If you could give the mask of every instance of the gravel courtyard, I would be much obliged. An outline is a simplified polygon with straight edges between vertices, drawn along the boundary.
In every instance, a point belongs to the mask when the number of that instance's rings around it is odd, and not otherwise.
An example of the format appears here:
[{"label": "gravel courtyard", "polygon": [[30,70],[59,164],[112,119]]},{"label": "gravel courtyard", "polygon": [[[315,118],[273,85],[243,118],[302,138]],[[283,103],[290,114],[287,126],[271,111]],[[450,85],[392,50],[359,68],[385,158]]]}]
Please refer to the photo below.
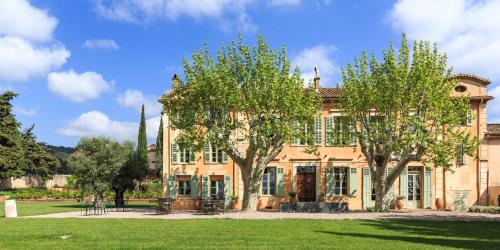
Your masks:
[{"label": "gravel courtyard", "polygon": [[371,220],[376,219],[396,219],[419,220],[456,221],[500,221],[500,214],[471,213],[429,210],[407,210],[378,213],[357,212],[343,213],[339,214],[333,213],[299,213],[263,212],[258,212],[246,213],[230,211],[229,212],[210,215],[200,214],[194,211],[175,211],[171,214],[163,215],[159,215],[147,209],[139,209],[135,208],[124,212],[109,212],[104,215],[85,215],[78,211],[32,216],[26,216],[22,218],[118,218],[157,219],[252,219],[320,219],[324,220],[353,219]]}]

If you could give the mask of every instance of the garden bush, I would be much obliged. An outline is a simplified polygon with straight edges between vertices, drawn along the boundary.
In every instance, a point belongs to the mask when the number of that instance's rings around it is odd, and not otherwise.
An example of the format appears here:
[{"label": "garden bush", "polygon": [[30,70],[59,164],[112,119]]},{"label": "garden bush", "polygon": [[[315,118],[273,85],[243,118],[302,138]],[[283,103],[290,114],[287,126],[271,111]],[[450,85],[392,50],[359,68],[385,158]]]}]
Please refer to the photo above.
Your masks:
[{"label": "garden bush", "polygon": [[490,206],[473,206],[470,208],[470,212],[477,213],[489,213],[496,214],[500,213],[500,207]]},{"label": "garden bush", "polygon": [[19,189],[14,189],[7,191],[0,191],[0,196],[9,196],[9,199],[41,199],[45,198],[66,199],[71,199],[80,197],[80,192],[62,191],[57,191],[45,189],[33,188],[21,188]]}]

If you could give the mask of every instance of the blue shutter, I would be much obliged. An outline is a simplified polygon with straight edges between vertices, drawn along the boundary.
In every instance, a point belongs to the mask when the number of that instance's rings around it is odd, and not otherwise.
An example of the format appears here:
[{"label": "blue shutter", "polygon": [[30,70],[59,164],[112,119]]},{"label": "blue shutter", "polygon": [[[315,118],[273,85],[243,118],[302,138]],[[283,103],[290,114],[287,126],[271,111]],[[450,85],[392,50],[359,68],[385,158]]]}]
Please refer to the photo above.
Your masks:
[{"label": "blue shutter", "polygon": [[276,196],[284,196],[285,194],[285,184],[284,173],[284,169],[279,167],[276,170]]},{"label": "blue shutter", "polygon": [[[391,206],[393,205],[395,201],[394,192],[394,183],[392,183],[387,195],[387,197],[390,202]],[[390,167],[388,168],[387,169],[387,176],[388,176],[394,172],[394,168]]]},{"label": "blue shutter", "polygon": [[209,183],[208,176],[204,175],[203,177],[202,175],[202,198],[207,199],[208,199],[209,195],[209,185],[208,187]]},{"label": "blue shutter", "polygon": [[407,208],[408,206],[408,180],[407,171],[407,167],[406,167],[401,171],[400,178],[400,195],[405,197],[404,202],[404,208]]},{"label": "blue shutter", "polygon": [[327,167],[326,172],[326,196],[330,196],[328,197],[334,196],[334,171],[333,167]]},{"label": "blue shutter", "polygon": [[228,163],[228,156],[223,150],[222,153],[222,163]]},{"label": "blue shutter", "polygon": [[193,175],[191,178],[191,195],[192,199],[197,199],[198,197],[198,177],[197,175]]},{"label": "blue shutter", "polygon": [[189,162],[192,164],[196,162],[196,153],[194,147],[195,146],[191,147],[190,152]]},{"label": "blue shutter", "polygon": [[172,164],[177,164],[179,160],[178,153],[179,149],[177,144],[172,144],[171,147],[171,158]]},{"label": "blue shutter", "polygon": [[230,208],[231,207],[231,203],[232,189],[231,176],[226,175],[224,181],[224,190],[225,206],[226,208]]},{"label": "blue shutter", "polygon": [[176,180],[175,176],[169,176],[169,198],[174,199],[176,198]]},{"label": "blue shutter", "polygon": [[430,167],[424,167],[424,208],[431,208],[432,206],[432,168]]},{"label": "blue shutter", "polygon": [[351,146],[355,146],[357,145],[356,128],[356,124],[354,123],[350,125],[350,144]]},{"label": "blue shutter", "polygon": [[350,168],[349,179],[349,192],[350,196],[354,196],[353,197],[357,196],[357,168]]},{"label": "blue shutter", "polygon": [[315,145],[322,145],[322,116],[321,114],[315,118]]},{"label": "blue shutter", "polygon": [[330,116],[325,118],[325,131],[326,135],[324,136],[326,137],[325,142],[326,146],[330,146],[333,145],[333,125],[334,121],[333,117]]},{"label": "blue shutter", "polygon": [[365,209],[369,207],[371,207],[371,177],[369,168],[364,168],[362,169],[363,175],[363,208]]},{"label": "blue shutter", "polygon": [[211,159],[210,150],[210,145],[209,143],[205,143],[204,146],[204,163],[206,164],[211,163],[210,157]]},{"label": "blue shutter", "polygon": [[469,107],[467,111],[467,126],[471,126],[473,121],[473,117],[474,119],[473,114],[472,107]]}]

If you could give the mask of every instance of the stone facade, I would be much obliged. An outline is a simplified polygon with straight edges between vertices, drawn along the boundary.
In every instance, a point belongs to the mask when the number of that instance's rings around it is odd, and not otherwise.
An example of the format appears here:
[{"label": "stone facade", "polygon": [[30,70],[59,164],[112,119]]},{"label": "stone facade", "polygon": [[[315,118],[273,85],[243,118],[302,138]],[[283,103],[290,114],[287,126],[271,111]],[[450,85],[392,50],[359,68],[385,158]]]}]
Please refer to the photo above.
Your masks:
[{"label": "stone facade", "polygon": [[[270,164],[264,187],[258,200],[258,209],[278,209],[280,202],[289,200],[289,191],[297,191],[299,200],[335,202],[348,202],[350,210],[362,209],[373,206],[374,202],[367,163],[355,141],[344,140],[343,145],[330,146],[326,131],[333,123],[341,121],[342,115],[338,108],[338,94],[336,88],[319,88],[319,76],[314,80],[323,98],[321,109],[321,118],[316,122],[317,140],[321,142],[317,153],[311,154],[304,152],[305,146],[293,143],[286,146]],[[418,162],[411,162],[408,167],[395,182],[389,196],[394,197],[399,194],[405,196],[405,208],[434,208],[437,197],[443,200],[447,209],[457,209],[458,204],[467,207],[477,204],[485,205],[492,202],[490,192],[500,192],[500,135],[495,146],[488,147],[486,109],[487,102],[492,99],[487,93],[486,85],[491,82],[475,76],[462,74],[455,76],[460,87],[452,95],[471,95],[471,118],[465,126],[483,142],[476,157],[464,157],[464,163],[456,166],[454,173],[446,172],[441,169],[427,168]],[[193,209],[194,200],[201,196],[209,196],[218,191],[229,204],[231,196],[243,197],[243,186],[239,167],[224,155],[218,155],[217,151],[206,146],[202,151],[194,153],[179,149],[174,143],[178,132],[170,128],[169,117],[164,113],[163,160],[164,196],[175,198],[174,209]],[[498,163],[489,163],[492,148],[497,146]],[[186,192],[186,185],[190,185],[190,191]]]}]

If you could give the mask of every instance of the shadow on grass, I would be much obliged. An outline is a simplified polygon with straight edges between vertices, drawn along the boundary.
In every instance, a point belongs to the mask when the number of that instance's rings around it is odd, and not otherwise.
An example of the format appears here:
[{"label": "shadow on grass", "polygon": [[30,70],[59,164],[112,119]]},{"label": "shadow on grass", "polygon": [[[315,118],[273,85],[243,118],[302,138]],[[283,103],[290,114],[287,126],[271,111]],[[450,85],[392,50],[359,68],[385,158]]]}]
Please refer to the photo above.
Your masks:
[{"label": "shadow on grass", "polygon": [[333,231],[316,231],[320,233],[329,234],[344,237],[369,238],[388,241],[389,245],[391,241],[400,241],[418,244],[429,244],[435,246],[475,249],[500,249],[500,223],[496,222],[452,222],[420,221],[398,220],[375,220],[373,221],[364,221],[359,223],[371,229],[364,232],[355,231],[349,232],[345,230],[341,232]]}]

